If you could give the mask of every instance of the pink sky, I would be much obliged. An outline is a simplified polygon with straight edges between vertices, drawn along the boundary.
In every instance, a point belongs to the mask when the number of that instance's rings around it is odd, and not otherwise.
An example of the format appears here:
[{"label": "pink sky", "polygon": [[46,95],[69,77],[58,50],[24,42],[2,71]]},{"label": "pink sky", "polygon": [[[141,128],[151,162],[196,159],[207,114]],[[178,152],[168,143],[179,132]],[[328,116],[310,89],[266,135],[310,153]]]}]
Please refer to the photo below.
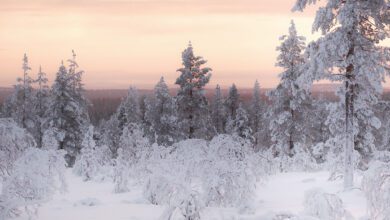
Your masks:
[{"label": "pink sky", "polygon": [[12,86],[16,78],[21,75],[21,61],[24,52],[28,54],[34,77],[40,64],[52,81],[61,61],[70,58],[72,48],[77,52],[80,67],[85,70],[84,81],[87,88],[126,88],[131,84],[141,88],[154,86],[162,74],[172,86],[178,74],[176,70],[181,66],[181,53],[191,39],[196,54],[204,57],[213,71],[211,85],[219,84],[227,86],[234,82],[240,87],[251,87],[257,78],[262,87],[274,87],[278,81],[277,75],[280,70],[274,66],[277,53],[275,49],[279,43],[278,38],[287,32],[291,19],[294,19],[300,34],[305,36],[310,40],[317,38],[318,34],[312,35],[311,30],[315,8],[311,8],[305,13],[292,13],[290,9],[296,0],[274,0],[270,1],[260,0],[0,0],[0,86]]}]

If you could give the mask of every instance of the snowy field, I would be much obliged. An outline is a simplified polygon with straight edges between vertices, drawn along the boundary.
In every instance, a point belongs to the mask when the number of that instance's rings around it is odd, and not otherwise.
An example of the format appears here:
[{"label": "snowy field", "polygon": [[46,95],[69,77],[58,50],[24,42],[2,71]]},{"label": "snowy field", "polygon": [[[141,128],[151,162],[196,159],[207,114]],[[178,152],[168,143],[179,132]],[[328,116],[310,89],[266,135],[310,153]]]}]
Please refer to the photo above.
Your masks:
[{"label": "snowy field", "polygon": [[[119,220],[153,220],[158,219],[164,212],[167,207],[152,205],[142,197],[142,190],[134,186],[129,193],[113,193],[113,184],[109,181],[100,183],[91,181],[85,182],[79,177],[72,174],[71,170],[68,170],[66,175],[68,182],[68,192],[61,194],[57,194],[52,201],[42,205],[39,209],[39,220],[104,220],[108,219]],[[303,205],[305,192],[314,188],[320,188],[327,193],[335,194],[341,198],[347,211],[351,213],[356,220],[366,215],[366,203],[365,198],[360,189],[356,189],[346,192],[343,191],[342,180],[334,181],[328,181],[329,172],[315,172],[311,173],[303,172],[292,172],[290,173],[281,173],[269,177],[267,183],[257,185],[255,204],[256,212],[252,215],[239,215],[236,209],[210,208],[206,208],[203,213],[202,219],[226,219],[271,220],[276,213],[288,213],[300,215],[304,215],[304,207]],[[18,218],[18,220],[28,219],[25,215]],[[360,179],[359,177],[355,184],[359,185]]]}]

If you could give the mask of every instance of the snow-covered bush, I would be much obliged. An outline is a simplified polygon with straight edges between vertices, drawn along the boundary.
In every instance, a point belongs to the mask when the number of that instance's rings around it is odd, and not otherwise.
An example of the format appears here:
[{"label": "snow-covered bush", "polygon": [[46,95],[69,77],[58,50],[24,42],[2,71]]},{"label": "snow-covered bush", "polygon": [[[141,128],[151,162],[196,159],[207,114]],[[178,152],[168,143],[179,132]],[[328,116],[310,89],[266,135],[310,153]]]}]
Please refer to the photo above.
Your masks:
[{"label": "snow-covered bush", "polygon": [[390,163],[376,162],[370,163],[370,168],[365,172],[362,184],[363,192],[364,190],[368,203],[368,208],[369,216],[371,220],[386,220],[390,218],[390,167]]},{"label": "snow-covered bush", "polygon": [[310,216],[316,217],[320,220],[341,220],[352,219],[350,214],[345,210],[342,201],[337,195],[323,192],[321,189],[313,189],[305,192],[304,203],[304,213]]},{"label": "snow-covered bush", "polygon": [[0,197],[0,219],[5,219],[14,215],[21,214],[21,208],[25,208],[29,216],[36,214],[38,205],[51,199],[56,191],[66,191],[66,182],[64,177],[65,167],[66,163],[64,159],[65,152],[59,151],[47,151],[34,148],[28,148],[20,158],[16,160],[10,176],[6,180],[3,185]]},{"label": "snow-covered bush", "polygon": [[35,142],[33,137],[29,134],[28,134],[26,130],[19,127],[12,119],[4,118],[0,118],[0,179],[3,179],[10,175],[14,163],[22,154],[27,148],[35,147]]},{"label": "snow-covered bush", "polygon": [[197,139],[190,139],[179,142],[168,148],[164,148],[154,145],[145,164],[144,173],[147,177],[145,181],[144,194],[147,199],[153,204],[166,205],[178,208],[180,204],[188,202],[192,204],[189,200],[195,193],[198,202],[208,206],[237,207],[243,212],[247,212],[251,211],[252,199],[254,192],[256,180],[254,169],[251,165],[250,155],[252,151],[245,141],[238,137],[227,135],[219,135],[209,142]]},{"label": "snow-covered bush", "polygon": [[161,149],[161,147],[154,145],[152,150],[149,154],[150,156],[145,164],[145,174],[147,177],[145,180],[144,194],[149,201],[154,204],[165,205],[176,207],[174,204],[178,204],[182,199],[182,195],[192,191],[199,191],[200,177],[205,165],[205,159],[207,155],[207,143],[205,140],[195,139],[189,139],[177,143],[169,148]]},{"label": "snow-covered bush", "polygon": [[252,197],[254,193],[256,178],[250,165],[249,155],[253,153],[248,145],[240,138],[227,135],[218,135],[211,140],[209,144],[206,163],[205,164],[202,176],[202,183],[205,194],[205,204],[212,206],[237,207],[249,211],[252,202]]}]

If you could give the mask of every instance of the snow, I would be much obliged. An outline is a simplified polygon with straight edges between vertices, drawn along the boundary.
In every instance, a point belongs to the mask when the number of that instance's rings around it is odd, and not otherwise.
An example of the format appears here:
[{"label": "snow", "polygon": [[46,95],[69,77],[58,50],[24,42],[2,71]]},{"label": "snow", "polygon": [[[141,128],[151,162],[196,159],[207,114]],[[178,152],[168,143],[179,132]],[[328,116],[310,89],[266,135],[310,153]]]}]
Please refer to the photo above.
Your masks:
[{"label": "snow", "polygon": [[[150,204],[142,195],[142,188],[134,184],[131,184],[130,191],[125,193],[113,193],[114,184],[110,181],[98,182],[89,181],[84,182],[81,177],[75,176],[69,168],[66,174],[68,185],[68,192],[55,195],[53,199],[39,208],[39,220],[90,220],[105,220],[107,219],[118,220],[124,219],[129,220],[155,220],[160,218],[163,214],[167,207],[154,205]],[[301,172],[280,173],[269,177],[268,182],[257,185],[255,204],[256,211],[254,214],[240,215],[236,209],[230,208],[206,208],[202,214],[202,219],[211,219],[215,220],[222,219],[263,220],[269,219],[275,213],[290,213],[296,215],[302,215],[304,210],[303,202],[305,193],[310,190],[320,188],[323,192],[334,194],[341,198],[346,209],[349,212],[357,219],[366,215],[366,201],[363,192],[358,188],[348,191],[344,191],[342,179],[334,181],[328,181],[329,172],[322,171],[313,173]],[[360,185],[361,177],[356,174],[355,187]],[[27,216],[20,216],[17,220],[27,220]]]}]

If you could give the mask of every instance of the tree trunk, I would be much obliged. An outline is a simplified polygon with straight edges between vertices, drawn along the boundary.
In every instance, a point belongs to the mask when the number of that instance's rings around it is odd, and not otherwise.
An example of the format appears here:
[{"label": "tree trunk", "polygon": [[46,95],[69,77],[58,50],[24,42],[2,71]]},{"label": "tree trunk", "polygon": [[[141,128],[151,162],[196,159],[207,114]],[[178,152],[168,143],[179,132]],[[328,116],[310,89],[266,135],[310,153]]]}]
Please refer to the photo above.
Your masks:
[{"label": "tree trunk", "polygon": [[[352,82],[354,81],[353,72],[354,67],[351,63],[346,70],[346,78],[345,85],[346,89],[345,100],[345,120],[346,118],[345,127],[345,142],[344,175],[344,189],[348,189],[352,188],[353,184],[353,178],[354,180],[353,173],[353,151],[355,143],[354,140],[353,128],[354,110],[354,85]],[[349,55],[353,55],[353,47],[348,54]]]}]

